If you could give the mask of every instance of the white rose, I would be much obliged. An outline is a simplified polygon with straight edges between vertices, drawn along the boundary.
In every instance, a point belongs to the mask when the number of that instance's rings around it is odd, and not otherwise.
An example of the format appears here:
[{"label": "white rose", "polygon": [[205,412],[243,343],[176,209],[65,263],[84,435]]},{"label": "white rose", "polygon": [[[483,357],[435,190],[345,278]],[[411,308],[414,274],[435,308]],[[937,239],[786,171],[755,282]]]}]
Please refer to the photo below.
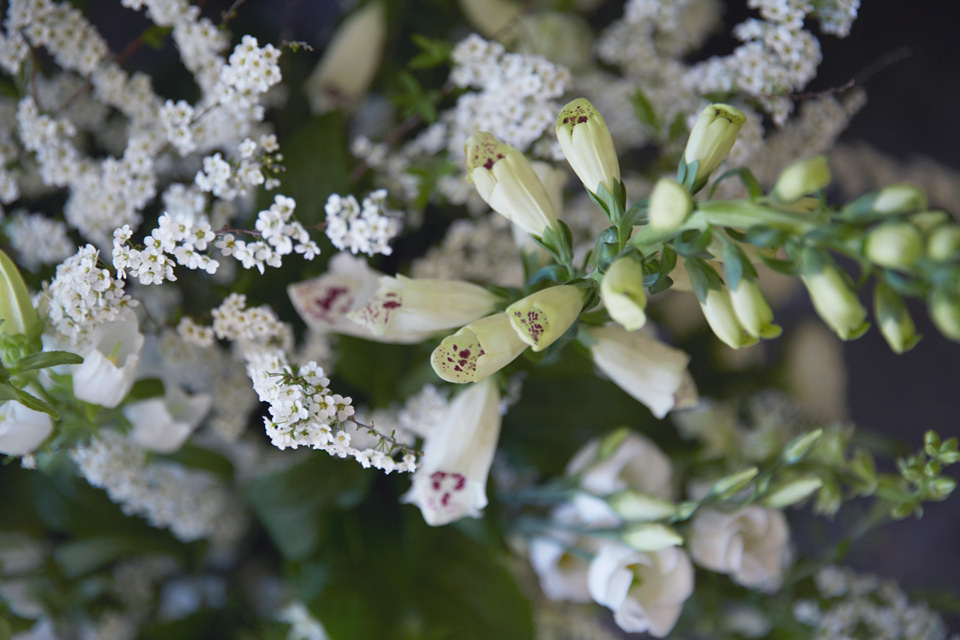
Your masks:
[{"label": "white rose", "polygon": [[710,509],[703,509],[697,512],[692,521],[688,544],[692,558],[699,565],[709,570],[730,574],[734,581],[744,586],[768,592],[777,591],[781,582],[783,569],[789,558],[789,528],[782,512],[755,506],[749,506],[733,513],[725,513]]},{"label": "white rose", "polygon": [[617,542],[603,547],[590,564],[588,579],[589,592],[595,601],[613,610],[616,623],[627,632],[646,632],[655,637],[665,637],[675,625],[685,601],[693,592],[694,570],[684,550],[674,547],[651,553],[638,552]]}]

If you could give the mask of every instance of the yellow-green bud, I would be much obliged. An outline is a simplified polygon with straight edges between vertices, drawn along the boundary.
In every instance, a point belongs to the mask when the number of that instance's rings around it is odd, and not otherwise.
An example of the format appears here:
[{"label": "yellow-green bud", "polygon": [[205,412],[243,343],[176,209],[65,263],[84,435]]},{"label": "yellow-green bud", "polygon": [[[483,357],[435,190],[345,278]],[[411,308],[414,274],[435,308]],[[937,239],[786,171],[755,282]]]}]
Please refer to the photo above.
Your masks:
[{"label": "yellow-green bud", "polygon": [[860,337],[867,329],[869,325],[865,322],[867,312],[860,303],[855,293],[848,284],[843,274],[834,265],[824,265],[819,272],[807,274],[800,274],[817,312],[830,328],[844,341]]},{"label": "yellow-green bud", "polygon": [[665,499],[629,489],[608,496],[607,501],[611,508],[624,520],[628,522],[651,522],[673,515],[676,510],[676,505]]},{"label": "yellow-green bud", "polygon": [[510,305],[506,310],[511,325],[519,338],[535,351],[543,350],[563,335],[578,317],[583,307],[584,296],[582,290],[572,285],[560,285],[536,292]]},{"label": "yellow-green bud", "polygon": [[882,281],[878,281],[875,289],[874,306],[874,313],[878,325],[882,334],[893,351],[899,354],[909,350],[915,346],[921,337],[917,333],[913,321],[902,298]]},{"label": "yellow-green bud", "polygon": [[780,335],[782,331],[781,327],[772,323],[773,319],[773,312],[765,299],[756,283],[745,279],[741,279],[736,290],[731,290],[730,294],[732,305],[738,320],[746,332],[754,338],[774,338]]},{"label": "yellow-green bud", "polygon": [[939,262],[951,262],[960,259],[960,226],[953,224],[945,224],[937,227],[932,230],[927,240],[926,252],[928,257],[932,260]]},{"label": "yellow-green bud", "polygon": [[960,342],[960,297],[952,294],[944,288],[938,288],[931,296],[929,302],[930,313],[935,324],[942,334],[952,340]]},{"label": "yellow-green bud", "polygon": [[656,552],[670,547],[682,545],[684,538],[671,528],[665,525],[657,523],[632,525],[625,529],[621,535],[622,541],[628,546],[639,552]]},{"label": "yellow-green bud", "polygon": [[705,184],[711,173],[725,158],[734,144],[740,130],[746,119],[745,115],[739,110],[729,105],[717,103],[707,106],[701,113],[692,129],[682,158],[688,166],[697,161],[698,165],[694,186],[694,190]]},{"label": "yellow-green bud", "polygon": [[612,319],[629,331],[633,331],[642,327],[646,321],[645,307],[647,302],[643,284],[643,271],[642,264],[628,256],[614,261],[605,274],[600,286],[601,298]]},{"label": "yellow-green bud", "polygon": [[532,235],[542,236],[545,230],[556,223],[557,214],[546,190],[529,161],[521,152],[486,132],[478,132],[470,136],[465,145],[467,176],[475,185],[480,196],[490,207]]},{"label": "yellow-green bud", "polygon": [[774,195],[782,202],[794,202],[804,196],[815,192],[826,187],[831,182],[831,176],[826,157],[821,155],[795,162],[782,171],[778,178],[773,190]]},{"label": "yellow-green bud", "polygon": [[705,318],[714,334],[723,342],[734,349],[755,344],[759,340],[747,331],[740,322],[734,310],[730,293],[725,289],[709,289],[705,300],[701,305]]},{"label": "yellow-green bud", "polygon": [[432,354],[431,365],[439,377],[446,381],[456,383],[465,383],[481,381],[513,361],[527,346],[514,331],[505,313],[497,313],[470,323],[442,341]]},{"label": "yellow-green bud", "polygon": [[559,113],[556,128],[556,134],[561,148],[569,164],[586,188],[591,192],[596,193],[601,183],[606,188],[607,192],[612,194],[614,180],[620,180],[619,163],[610,132],[602,116],[586,98],[579,98],[567,104]]},{"label": "yellow-green bud", "polygon": [[514,40],[516,35],[516,29],[511,27],[518,16],[522,15],[523,9],[522,3],[508,0],[460,0],[460,4],[467,18],[485,38],[495,38],[505,44]]},{"label": "yellow-green bud", "polygon": [[923,237],[917,228],[909,222],[887,222],[871,229],[865,241],[865,254],[868,259],[880,266],[898,269],[908,269],[923,255]]},{"label": "yellow-green bud", "polygon": [[823,482],[819,477],[811,476],[802,476],[775,486],[763,497],[762,503],[766,508],[781,509],[793,505],[808,497],[823,486]]},{"label": "yellow-green bud", "polygon": [[36,311],[32,304],[30,296],[24,281],[14,262],[0,249],[0,322],[0,334],[30,334],[40,320]]},{"label": "yellow-green bud", "polygon": [[933,210],[929,211],[924,211],[914,214],[909,217],[909,221],[924,233],[928,233],[935,228],[945,223],[952,221],[950,214],[941,210]]},{"label": "yellow-green bud", "polygon": [[924,211],[927,207],[926,196],[922,189],[912,184],[906,183],[896,183],[885,187],[878,191],[862,196],[847,206],[846,211],[854,215],[871,212],[886,215],[892,215]]},{"label": "yellow-green bud", "polygon": [[694,204],[689,192],[675,180],[671,178],[664,177],[657,182],[651,192],[648,209],[649,224],[654,229],[668,231],[679,227],[686,219],[693,210]]}]

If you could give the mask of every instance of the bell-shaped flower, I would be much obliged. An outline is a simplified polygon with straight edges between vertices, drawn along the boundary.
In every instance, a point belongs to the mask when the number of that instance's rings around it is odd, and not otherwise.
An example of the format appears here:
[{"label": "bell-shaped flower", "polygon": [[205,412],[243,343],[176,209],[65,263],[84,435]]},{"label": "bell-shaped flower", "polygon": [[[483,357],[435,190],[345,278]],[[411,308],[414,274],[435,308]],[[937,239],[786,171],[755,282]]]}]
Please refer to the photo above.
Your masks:
[{"label": "bell-shaped flower", "polygon": [[475,321],[465,326],[454,334],[445,338],[433,352],[431,358],[431,365],[439,377],[449,382],[460,383],[479,382],[513,361],[528,346],[513,329],[506,313],[497,313]]},{"label": "bell-shaped flower", "polygon": [[689,357],[684,353],[640,332],[629,332],[617,326],[582,328],[585,343],[589,348],[595,365],[616,384],[627,393],[649,408],[654,417],[661,418],[676,406],[678,392],[684,391],[686,401],[690,392],[685,374]]},{"label": "bell-shaped flower", "polygon": [[782,330],[779,326],[772,323],[773,313],[756,282],[743,278],[738,283],[737,288],[730,290],[731,303],[737,319],[745,331],[754,338],[774,338],[780,335]]},{"label": "bell-shaped flower", "polygon": [[420,466],[414,474],[412,488],[403,496],[403,501],[419,507],[427,524],[433,526],[444,525],[464,517],[479,517],[487,504],[486,485],[489,471],[498,442],[501,424],[500,395],[495,381],[487,380],[472,385],[457,396],[450,404],[443,420],[430,431],[427,437]]},{"label": "bell-shaped flower", "polygon": [[729,105],[716,103],[709,105],[702,111],[692,129],[682,158],[688,166],[697,161],[697,170],[692,189],[697,190],[708,180],[709,176],[725,158],[735,143],[738,134],[746,119],[745,115],[739,110]]},{"label": "bell-shaped flower", "polygon": [[324,113],[338,107],[353,107],[365,94],[378,68],[386,33],[386,21],[385,8],[382,2],[373,0],[347,18],[337,30],[329,43],[319,64],[307,81],[305,88],[313,113]]},{"label": "bell-shaped flower", "polygon": [[603,185],[608,193],[614,194],[614,181],[620,181],[620,167],[611,134],[602,116],[586,98],[578,98],[567,104],[559,113],[556,128],[556,134],[561,148],[569,164],[586,188],[593,193],[597,193],[599,185]]},{"label": "bell-shaped flower", "polygon": [[138,329],[138,321],[133,309],[127,308],[120,312],[116,320],[97,326],[91,334],[92,343],[86,351],[80,354],[84,359],[83,363],[72,368],[73,391],[77,398],[86,402],[110,408],[118,406],[133,386],[141,349],[145,339]]},{"label": "bell-shaped flower", "polygon": [[542,236],[546,229],[556,225],[557,213],[544,186],[529,161],[519,150],[499,140],[490,133],[478,132],[469,137],[465,146],[467,176],[475,185],[478,193],[489,206],[531,235]]},{"label": "bell-shaped flower", "polygon": [[648,208],[648,217],[650,226],[656,230],[669,231],[675,229],[683,223],[694,209],[694,205],[691,194],[673,178],[663,177],[655,184],[651,192]]},{"label": "bell-shaped flower", "polygon": [[844,275],[833,264],[822,265],[819,271],[808,273],[801,273],[801,278],[808,291],[816,311],[828,326],[843,340],[854,339],[861,336],[868,328],[866,321],[867,312],[848,283]]},{"label": "bell-shaped flower", "polygon": [[203,420],[212,406],[212,397],[208,394],[188,395],[176,385],[168,385],[164,396],[131,403],[123,407],[123,414],[133,426],[130,436],[133,442],[145,449],[159,453],[171,453],[179,450],[189,436]]},{"label": "bell-shaped flower", "polygon": [[734,309],[731,294],[724,288],[719,289],[708,289],[705,300],[701,302],[701,308],[708,323],[714,334],[723,342],[734,349],[755,344],[759,340],[750,334],[743,325]]},{"label": "bell-shaped flower", "polygon": [[748,506],[731,514],[708,508],[698,510],[692,521],[688,539],[688,546],[694,562],[707,569],[721,573],[729,574],[735,582],[747,587],[768,592],[777,590],[781,583],[783,570],[789,559],[789,528],[782,512],[755,506]]},{"label": "bell-shaped flower", "polygon": [[0,334],[29,334],[36,326],[39,319],[36,310],[32,304],[30,296],[25,283],[15,264],[7,254],[0,250]]},{"label": "bell-shaped flower", "polygon": [[536,352],[542,351],[562,336],[576,320],[583,307],[584,295],[582,290],[573,285],[559,285],[536,292],[510,305],[506,310],[510,323],[520,338]]},{"label": "bell-shaped flower", "polygon": [[645,307],[646,297],[643,282],[644,275],[642,266],[637,260],[625,255],[613,262],[607,270],[600,284],[601,299],[611,318],[630,332],[642,327],[646,321]]},{"label": "bell-shaped flower", "polygon": [[48,414],[31,409],[14,400],[8,400],[0,404],[0,454],[4,455],[21,456],[33,452],[49,435],[53,429],[52,419]]},{"label": "bell-shaped flower", "polygon": [[619,543],[613,543],[604,546],[591,562],[588,577],[589,592],[595,601],[613,611],[615,621],[620,628],[628,632],[646,632],[655,637],[664,637],[673,629],[680,615],[685,601],[693,594],[694,569],[685,552],[681,548],[671,547],[655,552],[640,552]]},{"label": "bell-shaped flower", "polygon": [[391,337],[395,335],[407,335],[455,328],[492,313],[499,297],[482,287],[465,281],[434,279],[413,279],[399,275],[381,277],[379,289],[373,299],[367,304],[348,313],[347,317],[378,337]]}]

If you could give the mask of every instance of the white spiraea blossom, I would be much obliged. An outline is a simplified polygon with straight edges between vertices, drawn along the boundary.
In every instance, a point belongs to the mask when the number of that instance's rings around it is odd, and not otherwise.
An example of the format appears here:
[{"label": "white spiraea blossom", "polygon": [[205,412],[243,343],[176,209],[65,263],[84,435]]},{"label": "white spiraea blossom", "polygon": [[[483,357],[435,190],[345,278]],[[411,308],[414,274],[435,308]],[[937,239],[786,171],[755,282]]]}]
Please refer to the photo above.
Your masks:
[{"label": "white spiraea blossom", "polygon": [[31,409],[14,400],[8,400],[0,404],[0,455],[22,456],[32,452],[47,438],[53,429],[52,419],[48,414]]},{"label": "white spiraea blossom", "polygon": [[144,337],[139,331],[137,318],[132,309],[127,308],[121,311],[116,319],[97,326],[90,334],[92,344],[80,354],[84,359],[83,363],[74,367],[72,373],[74,395],[80,400],[110,408],[117,407],[133,386]]},{"label": "white spiraea blossom", "polygon": [[378,254],[389,255],[393,252],[389,242],[400,232],[402,225],[402,217],[400,213],[387,208],[387,190],[381,189],[370,193],[360,204],[353,195],[343,197],[334,193],[329,197],[325,205],[326,221],[325,233],[334,245],[341,250],[350,250],[352,254],[363,253],[371,256]]},{"label": "white spiraea blossom", "polygon": [[615,325],[583,329],[595,365],[615,383],[630,395],[648,407],[655,417],[662,418],[673,409],[689,405],[695,395],[685,369],[690,358],[684,353],[640,332],[629,332]]},{"label": "white spiraea blossom", "polygon": [[675,547],[651,553],[638,552],[617,542],[604,546],[591,562],[588,577],[589,592],[596,602],[611,609],[618,626],[628,632],[646,632],[655,637],[665,637],[675,625],[685,601],[693,593],[694,577],[693,567],[684,551]]},{"label": "white spiraea blossom", "polygon": [[389,336],[396,333],[407,334],[457,328],[493,312],[499,297],[482,287],[468,282],[453,280],[429,279],[414,279],[400,275],[381,277],[379,287],[373,300],[366,305],[348,313],[348,318],[379,336]]},{"label": "white spiraea blossom", "polygon": [[208,394],[188,394],[176,385],[171,385],[166,388],[164,396],[131,403],[123,407],[123,413],[133,426],[130,436],[133,442],[146,450],[161,453],[171,453],[177,451],[206,416],[212,406],[212,397]]},{"label": "white spiraea blossom", "polygon": [[780,587],[784,567],[789,559],[789,528],[785,517],[782,512],[755,506],[749,506],[732,513],[726,513],[707,508],[698,511],[692,521],[688,541],[691,556],[697,564],[709,570],[730,574],[734,581],[744,586],[767,592],[775,591]]},{"label": "white spiraea blossom", "polygon": [[415,473],[412,486],[402,499],[419,507],[427,524],[434,526],[444,525],[464,517],[479,517],[487,504],[486,483],[499,437],[501,423],[499,390],[493,380],[485,380],[472,385],[452,400],[442,424],[433,429],[427,437],[420,468]]}]

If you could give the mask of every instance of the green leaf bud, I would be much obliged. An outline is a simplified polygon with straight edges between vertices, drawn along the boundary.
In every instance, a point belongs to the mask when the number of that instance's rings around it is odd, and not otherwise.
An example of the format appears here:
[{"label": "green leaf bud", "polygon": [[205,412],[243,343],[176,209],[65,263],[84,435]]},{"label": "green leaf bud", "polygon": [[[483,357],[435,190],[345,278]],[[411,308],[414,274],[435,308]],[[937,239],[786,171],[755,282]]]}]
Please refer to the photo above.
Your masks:
[{"label": "green leaf bud", "polygon": [[885,215],[892,215],[924,211],[927,207],[926,196],[922,189],[912,184],[906,183],[898,183],[887,186],[876,192],[864,195],[845,207],[845,214],[855,217],[871,213]]},{"label": "green leaf bud", "polygon": [[942,500],[948,497],[953,492],[956,487],[956,481],[950,477],[944,476],[933,479],[928,486],[928,490],[930,497],[936,500]]},{"label": "green leaf bud", "polygon": [[6,335],[19,334],[29,335],[33,332],[40,320],[36,310],[32,305],[30,296],[25,283],[14,262],[0,249],[0,334]]},{"label": "green leaf bud", "polygon": [[628,522],[648,522],[662,519],[674,514],[677,506],[667,500],[632,490],[625,490],[608,496],[607,501],[611,508],[624,520]]},{"label": "green leaf bud", "polygon": [[782,459],[788,464],[794,464],[805,456],[810,450],[815,445],[820,441],[824,433],[822,428],[820,428],[797,437],[788,443],[784,449],[782,455]]},{"label": "green leaf bud", "polygon": [[673,230],[681,225],[693,210],[694,204],[689,192],[675,180],[671,178],[663,177],[656,183],[651,193],[648,209],[649,225],[655,229],[665,231]]},{"label": "green leaf bud", "polygon": [[888,222],[875,227],[868,233],[864,247],[866,257],[876,264],[885,267],[897,269],[910,269],[923,254],[923,238],[919,230],[909,222]]},{"label": "green leaf bud", "polygon": [[934,228],[930,233],[927,240],[926,248],[927,256],[932,260],[939,262],[952,262],[960,259],[960,225],[952,224],[945,224]]},{"label": "green leaf bud", "polygon": [[727,498],[732,496],[745,487],[758,475],[759,471],[757,467],[753,466],[743,470],[724,477],[714,482],[710,490],[710,494],[719,496],[723,498]]},{"label": "green leaf bud", "polygon": [[874,305],[874,312],[876,320],[882,334],[892,350],[896,353],[903,353],[913,348],[920,341],[920,336],[916,331],[914,323],[901,296],[894,291],[882,280],[878,280],[875,290]]},{"label": "green leaf bud", "polygon": [[924,233],[928,233],[935,228],[951,221],[952,217],[947,212],[940,210],[932,210],[928,211],[924,211],[914,214],[909,217],[909,221]]},{"label": "green leaf bud", "polygon": [[930,297],[928,305],[930,310],[931,317],[941,333],[948,338],[955,341],[960,341],[960,298],[942,287],[935,290]]},{"label": "green leaf bud", "polygon": [[773,487],[762,499],[763,506],[775,509],[781,509],[799,502],[808,497],[823,486],[823,482],[819,477],[811,476],[803,476],[786,482]]},{"label": "green leaf bud", "polygon": [[831,175],[826,157],[821,155],[795,162],[784,169],[778,178],[773,189],[774,196],[782,202],[795,202],[804,196],[815,192],[826,187],[831,182]]},{"label": "green leaf bud", "polygon": [[630,526],[621,534],[621,540],[628,546],[639,552],[656,552],[670,547],[682,545],[684,538],[671,528],[665,525],[657,523],[649,523]]}]

